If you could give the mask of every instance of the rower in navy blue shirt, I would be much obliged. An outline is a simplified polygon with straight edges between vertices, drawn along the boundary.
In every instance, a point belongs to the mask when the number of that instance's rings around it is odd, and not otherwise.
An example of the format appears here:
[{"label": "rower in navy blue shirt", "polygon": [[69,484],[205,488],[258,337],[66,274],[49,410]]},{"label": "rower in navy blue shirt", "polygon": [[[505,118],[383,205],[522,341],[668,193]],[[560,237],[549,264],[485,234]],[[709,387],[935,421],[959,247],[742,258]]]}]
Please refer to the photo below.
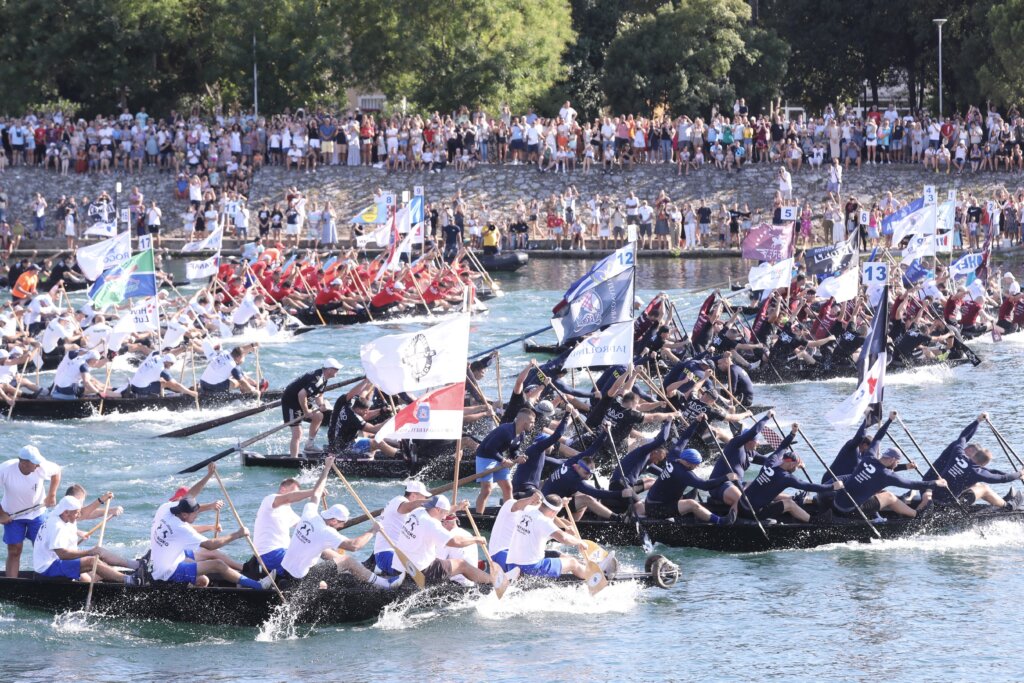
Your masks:
[{"label": "rower in navy blue shirt", "polygon": [[[723,449],[723,455],[715,464],[711,474],[711,478],[720,477],[730,472],[734,472],[739,480],[743,478],[747,469],[753,464],[763,465],[767,460],[764,456],[757,454],[758,440],[764,427],[774,415],[774,410],[770,410],[759,420],[750,427],[731,439]],[[710,491],[710,497],[729,506],[735,506],[741,497],[740,489],[733,482],[726,482]]]},{"label": "rower in navy blue shirt", "polygon": [[[924,474],[923,479],[928,480],[934,480],[938,478],[938,472],[944,472],[956,460],[969,460],[978,448],[969,442],[974,436],[980,424],[988,419],[987,413],[981,413],[974,421],[965,427],[956,439],[948,445],[932,463],[933,467]],[[932,491],[924,491],[921,496],[921,500],[917,510],[922,510],[932,501]]]},{"label": "rower in navy blue shirt", "polygon": [[[771,455],[762,467],[756,478],[745,487],[745,496],[740,500],[738,508],[740,515],[749,518],[779,518],[784,514],[788,514],[799,522],[804,523],[810,521],[810,515],[788,495],[782,492],[789,488],[813,492],[837,491],[844,487],[842,481],[825,484],[817,484],[799,479],[791,473],[804,465],[787,444]],[[798,430],[798,425],[794,423],[791,433],[787,438],[794,437]]]},{"label": "rower in navy blue shirt", "polygon": [[[889,417],[878,430],[873,438],[869,439],[866,435],[868,424],[866,418],[861,424],[854,436],[842,446],[832,463],[830,468],[837,478],[849,474],[853,471],[860,459],[865,456],[877,457],[880,444],[893,420],[899,415],[896,411],[892,411]],[[832,475],[827,471],[822,475],[821,482],[826,483],[833,481]]]},{"label": "rower in navy blue shirt", "polygon": [[700,453],[694,449],[682,449],[676,446],[670,453],[662,472],[649,491],[646,500],[636,504],[634,508],[637,514],[652,519],[678,519],[691,514],[699,521],[722,525],[734,523],[736,516],[736,507],[731,508],[729,515],[723,517],[712,513],[696,500],[683,497],[687,489],[694,488],[708,491],[736,481],[739,477],[731,471],[723,475],[706,479],[700,477],[694,471],[702,462]]},{"label": "rower in navy blue shirt", "polygon": [[592,476],[595,464],[592,456],[585,451],[566,460],[557,471],[551,474],[545,481],[542,487],[543,496],[555,495],[561,498],[571,498],[575,517],[579,518],[589,510],[602,519],[623,519],[623,515],[613,512],[599,501],[619,498],[636,499],[637,493],[634,488],[627,488],[620,491],[615,491],[599,489],[585,482]]},{"label": "rower in navy blue shirt", "polygon": [[552,434],[538,436],[524,451],[525,461],[516,467],[512,477],[513,496],[518,499],[529,497],[539,490],[544,465],[546,461],[562,462],[546,455],[552,447],[557,448],[566,426],[571,413],[566,412]]},{"label": "rower in navy blue shirt", "polygon": [[1012,493],[1009,502],[992,490],[989,484],[1006,483],[1024,478],[1024,471],[1007,473],[987,468],[992,459],[991,453],[985,448],[975,448],[970,456],[953,458],[946,467],[940,470],[941,477],[947,481],[948,487],[934,491],[934,503],[938,505],[954,505],[953,496],[960,497],[967,506],[978,500],[982,500],[997,508],[1001,508],[1010,503],[1011,509],[1017,509],[1021,501],[1019,496]]},{"label": "rower in navy blue shirt", "polygon": [[[477,448],[475,455],[476,474],[479,474],[500,464],[522,464],[527,459],[518,453],[525,434],[533,429],[536,415],[532,407],[522,407],[513,422],[499,425],[488,434]],[[507,468],[480,478],[481,489],[476,501],[476,512],[482,514],[493,487],[494,480],[498,482],[503,502],[512,497],[512,487],[510,481],[511,471]]]},{"label": "rower in navy blue shirt", "polygon": [[855,503],[869,518],[883,510],[888,510],[906,517],[916,517],[917,511],[909,506],[894,494],[883,489],[889,486],[922,491],[930,490],[947,484],[944,479],[930,481],[922,480],[917,481],[905,479],[891,471],[899,461],[900,455],[896,449],[889,448],[877,458],[869,456],[862,458],[851,474],[840,477],[849,495],[837,494],[832,503],[833,513],[846,517],[856,516]]},{"label": "rower in navy blue shirt", "polygon": [[[608,487],[615,490],[631,487],[640,482],[640,476],[651,464],[658,465],[667,457],[667,445],[671,432],[672,422],[667,420],[653,439],[629,452],[616,463]],[[685,444],[696,430],[696,425],[689,425],[680,436],[679,441]]]}]

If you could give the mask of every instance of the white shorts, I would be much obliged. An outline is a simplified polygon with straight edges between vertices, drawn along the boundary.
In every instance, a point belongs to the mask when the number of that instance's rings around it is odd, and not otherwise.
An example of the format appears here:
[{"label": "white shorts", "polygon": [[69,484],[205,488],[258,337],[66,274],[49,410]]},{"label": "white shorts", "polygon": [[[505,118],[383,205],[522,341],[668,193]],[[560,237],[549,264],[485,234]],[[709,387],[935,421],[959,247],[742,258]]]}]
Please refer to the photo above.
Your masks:
[{"label": "white shorts", "polygon": [[299,228],[298,224],[287,223],[285,226],[285,234],[290,236],[299,234]]}]

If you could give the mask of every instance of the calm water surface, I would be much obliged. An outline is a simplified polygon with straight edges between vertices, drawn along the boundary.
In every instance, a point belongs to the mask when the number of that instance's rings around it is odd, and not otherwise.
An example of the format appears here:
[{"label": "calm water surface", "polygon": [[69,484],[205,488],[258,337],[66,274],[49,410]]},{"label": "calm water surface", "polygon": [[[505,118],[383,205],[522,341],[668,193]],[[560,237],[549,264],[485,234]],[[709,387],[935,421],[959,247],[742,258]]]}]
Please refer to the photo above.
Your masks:
[{"label": "calm water surface", "polygon": [[[742,556],[678,549],[657,549],[680,564],[686,577],[670,592],[617,584],[592,600],[583,590],[564,588],[524,592],[512,588],[500,602],[490,596],[469,600],[437,614],[401,604],[376,622],[346,627],[246,629],[95,619],[88,629],[69,629],[47,614],[0,604],[0,681],[185,681],[440,680],[470,681],[753,680],[1021,680],[1024,670],[1017,655],[1024,622],[1015,605],[1023,590],[1024,527],[1008,524],[980,536],[975,533]],[[113,415],[63,423],[0,423],[0,452],[8,458],[30,440],[64,468],[64,482],[81,481],[91,492],[111,488],[127,512],[108,526],[108,545],[129,554],[143,553],[153,510],[178,486],[193,481],[173,474],[184,466],[275,425],[275,410],[188,440],[154,439],[156,434],[233,410],[218,411]],[[886,406],[899,409],[923,446],[935,455],[981,410],[988,410],[1013,443],[1024,444],[1024,428],[1015,421],[1024,343],[977,344],[987,361],[978,369],[930,370],[890,378]],[[491,313],[474,322],[471,353],[545,325],[552,303],[587,264],[537,260],[523,273],[501,277],[508,295],[491,303]],[[289,343],[264,345],[261,354],[263,370],[278,388],[329,354],[345,363],[342,378],[359,373],[358,347],[381,333],[414,329],[416,325],[383,325],[311,332]],[[797,419],[829,459],[849,434],[832,432],[822,415],[854,388],[851,381],[760,388],[757,403],[775,404],[783,424]],[[637,281],[644,296],[667,290],[680,302],[688,326],[707,285],[744,277],[738,264],[722,261],[642,262]],[[257,505],[284,473],[242,468],[229,458],[221,469],[232,496],[251,526]],[[397,492],[396,484],[361,480],[357,485],[368,505],[380,505]],[[520,348],[502,351],[505,392],[525,360]],[[281,452],[288,445],[282,432],[261,444],[265,451]],[[627,564],[642,565],[640,549],[620,551]],[[241,559],[249,554],[241,541],[227,547]],[[333,483],[329,495],[354,506]],[[979,432],[980,441],[998,450],[990,434]],[[803,454],[813,474],[820,469],[809,453]],[[302,476],[311,485],[315,472]]]}]

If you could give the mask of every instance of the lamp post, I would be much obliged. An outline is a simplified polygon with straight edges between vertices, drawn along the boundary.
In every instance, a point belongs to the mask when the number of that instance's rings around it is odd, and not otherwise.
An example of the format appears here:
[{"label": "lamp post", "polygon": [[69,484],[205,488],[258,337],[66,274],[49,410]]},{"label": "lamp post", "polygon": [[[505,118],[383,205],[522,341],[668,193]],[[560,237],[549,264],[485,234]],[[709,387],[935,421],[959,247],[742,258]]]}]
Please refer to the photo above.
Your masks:
[{"label": "lamp post", "polygon": [[942,62],[942,29],[947,20],[943,18],[933,20],[937,27],[938,31],[938,97],[939,119],[941,122],[943,118],[943,85]]}]

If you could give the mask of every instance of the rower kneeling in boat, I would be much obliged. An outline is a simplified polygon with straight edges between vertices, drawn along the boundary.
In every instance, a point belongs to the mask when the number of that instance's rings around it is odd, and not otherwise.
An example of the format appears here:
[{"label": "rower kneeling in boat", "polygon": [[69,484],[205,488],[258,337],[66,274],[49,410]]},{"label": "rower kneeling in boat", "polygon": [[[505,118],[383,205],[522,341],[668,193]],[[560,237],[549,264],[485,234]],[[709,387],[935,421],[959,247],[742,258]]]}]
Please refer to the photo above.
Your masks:
[{"label": "rower kneeling in boat", "polygon": [[50,394],[51,399],[76,400],[89,395],[99,395],[103,390],[103,385],[90,375],[90,369],[101,367],[108,362],[98,351],[87,351],[72,344],[57,368]]},{"label": "rower kneeling in boat", "polygon": [[247,377],[240,368],[248,352],[258,348],[257,342],[247,345],[233,348],[230,353],[224,352],[217,343],[207,354],[208,365],[204,370],[200,378],[200,391],[205,394],[214,393],[226,393],[233,387],[244,393],[256,393],[257,389],[253,380]]},{"label": "rower kneeling in boat", "polygon": [[[787,445],[770,455],[756,478],[745,487],[744,495],[740,500],[738,506],[739,515],[749,519],[780,519],[784,514],[788,514],[799,522],[806,523],[810,520],[810,515],[791,497],[783,492],[788,488],[819,493],[841,490],[845,485],[842,480],[821,484],[800,480],[792,474],[803,465],[801,459]],[[791,435],[795,435],[799,428],[794,422]]]},{"label": "rower kneeling in boat", "polygon": [[162,354],[158,351],[154,351],[146,357],[134,374],[127,386],[115,391],[108,391],[103,395],[108,398],[156,397],[161,396],[164,389],[185,395],[195,397],[198,393],[174,380],[169,371],[177,359],[171,354]]},{"label": "rower kneeling in boat", "polygon": [[273,574],[258,582],[244,576],[221,559],[199,559],[195,556],[200,549],[214,551],[248,534],[248,530],[243,527],[228,535],[208,539],[192,526],[200,511],[200,507],[195,498],[186,495],[174,503],[168,502],[160,505],[155,516],[150,538],[153,579],[173,583],[187,583],[202,587],[209,585],[211,575],[242,587],[254,589],[269,588],[273,581]]},{"label": "rower kneeling in boat", "polygon": [[64,578],[86,582],[90,581],[93,570],[101,581],[134,584],[135,578],[121,573],[114,567],[135,568],[139,563],[126,560],[99,546],[81,550],[78,545],[82,539],[77,524],[82,508],[82,501],[74,495],[65,495],[46,517],[38,531],[33,547],[33,570],[39,578]]},{"label": "rower kneeling in boat", "polygon": [[332,456],[328,456],[324,461],[320,478],[312,489],[303,490],[296,479],[290,477],[283,480],[280,484],[277,492],[264,497],[258,509],[253,530],[253,544],[262,561],[262,566],[256,557],[252,557],[243,565],[242,573],[251,578],[259,578],[263,575],[262,567],[266,565],[267,571],[280,570],[281,562],[290,543],[292,528],[300,522],[300,516],[294,512],[291,505],[309,499],[318,500],[322,497],[327,477],[335,461]]},{"label": "rower kneeling in boat", "polygon": [[1024,478],[1024,470],[1008,473],[987,468],[993,457],[987,449],[969,445],[966,457],[956,457],[939,470],[939,476],[947,482],[947,487],[933,492],[933,503],[940,506],[951,506],[955,504],[954,496],[962,500],[965,505],[972,505],[977,501],[981,500],[997,508],[1007,507],[1012,510],[1024,509],[1024,496],[1012,489],[1005,498],[994,491],[988,484],[1008,483]]},{"label": "rower kneeling in boat", "polygon": [[[922,491],[927,491],[946,486],[946,481],[940,478],[935,480],[912,480],[906,479],[892,472],[899,462],[900,454],[895,448],[886,449],[878,458],[867,455],[860,460],[852,473],[840,477],[849,495],[836,495],[832,503],[832,513],[844,517],[859,517],[854,504],[870,518],[874,514],[876,522],[885,521],[877,514],[883,510],[891,511],[905,517],[917,517],[917,512],[894,494],[883,489],[889,486]],[[924,503],[919,507],[923,508],[928,503]]]},{"label": "rower kneeling in boat", "polygon": [[[770,410],[752,426],[731,439],[722,449],[722,456],[716,461],[711,474],[712,479],[724,476],[730,472],[736,473],[738,481],[742,481],[746,471],[752,464],[763,465],[768,459],[756,452],[763,429],[774,414],[774,410]],[[731,507],[735,506],[742,496],[737,482],[729,481],[710,491],[710,497]]]},{"label": "rower kneeling in boat", "polygon": [[536,509],[541,503],[543,496],[538,488],[527,497],[509,500],[503,503],[494,519],[488,544],[488,550],[493,561],[507,571],[507,555],[520,513],[530,509]]},{"label": "rower kneeling in boat", "polygon": [[405,485],[404,494],[392,498],[385,507],[378,519],[378,523],[384,530],[384,534],[377,533],[374,541],[373,556],[377,570],[387,576],[395,575],[398,573],[394,550],[390,544],[385,540],[385,534],[388,538],[397,539],[401,533],[404,523],[408,516],[421,507],[429,497],[429,492],[421,481],[410,480]]},{"label": "rower kneeling in boat", "polygon": [[340,572],[347,572],[359,579],[380,588],[391,588],[399,586],[404,578],[404,573],[391,580],[374,574],[352,556],[338,551],[352,552],[363,548],[371,539],[374,532],[367,532],[353,539],[348,539],[339,532],[350,516],[347,506],[335,504],[324,510],[319,510],[319,498],[305,505],[299,522],[291,538],[280,564],[279,586],[284,589],[296,587],[304,581],[324,581]]},{"label": "rower kneeling in boat", "polygon": [[540,507],[525,510],[517,516],[507,555],[508,579],[513,581],[521,571],[522,575],[553,578],[570,573],[581,579],[586,579],[588,574],[586,565],[577,559],[560,553],[557,557],[547,557],[545,550],[548,540],[552,539],[565,545],[577,547],[586,557],[587,548],[582,539],[565,530],[560,529],[556,522],[556,518],[563,505],[562,499],[555,495],[543,496]]},{"label": "rower kneeling in boat", "polygon": [[[320,450],[315,443],[315,437],[322,423],[326,407],[324,396],[328,380],[332,379],[343,366],[333,358],[328,358],[323,361],[322,367],[303,375],[289,383],[283,391],[281,403],[282,417],[285,423],[291,422],[302,416],[309,419],[310,424],[307,441],[304,448],[305,452],[316,452]],[[301,423],[291,425],[290,457],[297,457],[302,428]],[[310,407],[310,401],[314,401],[320,410],[315,412]]]},{"label": "rower kneeling in boat", "polygon": [[[427,499],[421,507],[406,517],[397,538],[391,538],[412,564],[422,572],[428,585],[436,585],[460,575],[477,584],[491,584],[491,578],[489,574],[461,559],[441,559],[439,550],[445,546],[458,548],[473,544],[486,546],[487,540],[480,536],[457,536],[445,528],[441,521],[453,509],[446,496],[440,495]],[[456,510],[468,509],[468,501],[463,500],[456,506]],[[405,571],[397,557],[392,561]]]},{"label": "rower kneeling in boat", "polygon": [[[650,468],[654,468],[657,474],[661,473],[660,465],[664,462],[668,454],[668,444],[673,422],[667,420],[655,437],[646,443],[633,449],[617,462],[610,479],[608,489],[614,491],[620,491],[631,488],[639,494],[650,488],[654,482],[653,478],[640,476]],[[609,500],[605,504],[615,512],[624,513],[630,506],[624,501]],[[695,433],[698,422],[685,429],[679,440],[684,443]]]}]

